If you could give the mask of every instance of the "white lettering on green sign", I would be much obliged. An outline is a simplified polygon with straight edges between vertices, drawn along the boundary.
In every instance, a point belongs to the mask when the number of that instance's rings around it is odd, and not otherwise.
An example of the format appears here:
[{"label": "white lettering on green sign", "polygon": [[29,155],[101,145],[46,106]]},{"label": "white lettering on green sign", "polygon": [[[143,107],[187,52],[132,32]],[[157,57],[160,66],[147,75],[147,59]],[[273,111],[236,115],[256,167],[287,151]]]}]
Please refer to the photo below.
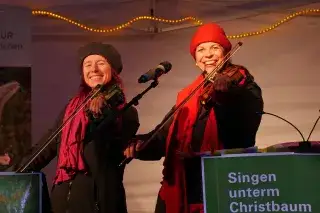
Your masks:
[{"label": "white lettering on green sign", "polygon": [[230,198],[234,198],[257,197],[276,197],[280,196],[280,194],[279,189],[275,188],[276,189],[269,189],[261,188],[263,189],[258,189],[246,188],[248,189],[230,190],[229,191],[229,196]]},{"label": "white lettering on green sign", "polygon": [[[269,200],[265,202],[260,197],[280,197],[280,190],[277,188],[263,188],[256,185],[263,183],[274,183],[278,180],[275,174],[247,174],[239,172],[229,172],[228,175],[228,182],[231,184],[239,184],[245,186],[251,185],[251,187],[245,188],[238,187],[238,185],[234,185],[231,190],[230,188],[228,191],[229,198],[231,198],[229,207],[230,213],[241,213],[252,212],[256,213],[265,212],[300,212],[298,213],[307,212],[312,212],[312,206],[309,204],[289,203],[278,203],[274,200]],[[255,198],[257,200],[252,199],[252,200],[246,198]],[[241,202],[240,200],[241,198],[245,198]],[[267,185],[270,186],[270,184]]]},{"label": "white lettering on green sign", "polygon": [[277,203],[273,201],[264,203],[259,203],[255,200],[254,203],[248,204],[246,204],[242,202],[231,202],[230,205],[230,212],[233,213],[258,212],[312,212],[312,208],[310,204],[301,204]]},{"label": "white lettering on green sign", "polygon": [[274,174],[243,174],[240,172],[236,173],[234,172],[230,172],[228,175],[228,179],[229,183],[250,183],[253,185],[257,185],[262,182],[264,183],[267,182],[276,182],[276,175]]}]

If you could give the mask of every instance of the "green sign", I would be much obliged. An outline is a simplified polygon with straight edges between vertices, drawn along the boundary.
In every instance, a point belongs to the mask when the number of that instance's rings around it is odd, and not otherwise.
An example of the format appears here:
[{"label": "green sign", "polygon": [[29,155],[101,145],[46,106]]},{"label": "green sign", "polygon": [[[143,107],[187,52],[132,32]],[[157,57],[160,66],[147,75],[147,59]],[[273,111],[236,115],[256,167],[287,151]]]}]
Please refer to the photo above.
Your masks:
[{"label": "green sign", "polygon": [[214,157],[204,157],[202,161],[203,171],[203,187],[205,210],[206,213],[241,213],[250,212],[254,213],[267,212],[291,212],[302,213],[307,212],[320,213],[320,155],[314,154],[273,153],[261,154],[244,154]]},{"label": "green sign", "polygon": [[41,194],[41,185],[42,183],[41,178],[41,174],[27,174],[5,173],[0,173],[0,213],[12,213],[16,212],[27,213],[38,213],[40,208]]}]

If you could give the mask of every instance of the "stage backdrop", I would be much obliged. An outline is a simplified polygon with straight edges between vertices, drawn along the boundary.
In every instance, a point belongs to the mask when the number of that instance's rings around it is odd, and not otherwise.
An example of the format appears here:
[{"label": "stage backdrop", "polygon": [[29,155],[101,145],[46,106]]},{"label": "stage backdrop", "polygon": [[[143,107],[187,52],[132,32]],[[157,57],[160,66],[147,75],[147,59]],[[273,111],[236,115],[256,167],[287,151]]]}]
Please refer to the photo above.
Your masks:
[{"label": "stage backdrop", "polygon": [[[319,95],[320,88],[319,84],[320,74],[319,69],[320,63],[318,59],[320,24],[318,17],[307,16],[297,18],[270,32],[262,35],[241,39],[244,43],[242,48],[235,54],[233,61],[247,67],[263,90],[266,111],[286,117],[300,128],[305,135],[309,133],[317,116],[320,104]],[[146,94],[137,107],[139,112],[141,125],[139,133],[146,133],[152,130],[175,103],[176,93],[191,82],[201,72],[195,67],[195,63],[189,52],[189,43],[195,28],[190,28],[152,36],[106,37],[99,38],[106,42],[111,43],[120,51],[123,57],[124,69],[121,75],[124,80],[126,93],[129,100],[150,84],[137,84],[138,77],[165,60],[170,61],[173,65],[171,72],[161,77],[159,86]],[[76,35],[72,38],[62,37],[58,38],[36,37],[33,41],[33,73],[32,77],[33,111],[33,143],[37,142],[44,133],[50,128],[58,114],[65,105],[70,97],[77,91],[79,84],[79,65],[77,61],[76,52],[79,47],[90,40]],[[126,168],[125,180],[129,213],[147,213],[152,212],[160,185],[161,177],[162,161],[156,162],[140,162],[135,160]],[[301,140],[298,133],[289,125],[278,119],[266,115],[263,118],[261,126],[257,136],[257,145],[264,146],[289,141],[297,141]],[[283,12],[266,14],[245,19],[240,19],[225,21],[220,23],[229,35],[242,32],[255,31],[277,22],[291,12]],[[51,184],[55,171],[56,159],[44,169]],[[320,139],[320,128],[317,127],[311,139]],[[240,40],[232,40],[233,44]],[[212,16],[209,20],[216,20]]]},{"label": "stage backdrop", "polygon": [[13,162],[18,162],[25,152],[31,145],[31,53],[31,11],[29,8],[0,5],[0,120],[1,124],[0,133],[1,138],[0,143],[0,154],[7,153],[11,156]]},{"label": "stage backdrop", "polygon": [[[31,54],[31,11],[29,8],[0,5],[0,155],[7,153],[11,158],[13,164],[18,163],[25,154],[26,150],[31,147]],[[8,176],[1,176],[0,195],[1,195],[0,206],[1,212],[5,210],[8,212],[23,211],[30,212],[35,211],[25,206],[26,198],[29,192],[22,193],[22,191],[11,191],[17,189],[21,186],[13,182],[7,181]],[[0,166],[0,171],[7,169],[7,166]],[[39,195],[38,191],[34,192]]]}]

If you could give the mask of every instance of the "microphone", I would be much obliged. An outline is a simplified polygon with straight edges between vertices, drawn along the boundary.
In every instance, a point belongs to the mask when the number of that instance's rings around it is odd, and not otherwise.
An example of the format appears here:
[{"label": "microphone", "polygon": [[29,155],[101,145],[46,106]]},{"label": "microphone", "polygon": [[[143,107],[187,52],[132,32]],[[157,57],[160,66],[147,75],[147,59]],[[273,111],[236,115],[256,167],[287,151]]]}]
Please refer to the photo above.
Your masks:
[{"label": "microphone", "polygon": [[156,68],[151,69],[146,73],[140,76],[139,80],[138,78],[138,83],[145,83],[151,80],[155,80],[161,76],[162,75],[167,73],[171,70],[172,66],[173,65],[169,62],[167,61],[163,61],[165,62],[161,62]]},{"label": "microphone", "polygon": [[[309,134],[308,138],[307,139],[308,142],[310,138],[318,122],[320,118],[320,115],[319,115],[315,122],[311,131]],[[319,111],[320,113],[320,110]]]},{"label": "microphone", "polygon": [[292,126],[294,128],[295,128],[302,138],[302,142],[299,142],[299,146],[298,151],[303,152],[310,152],[311,148],[311,144],[307,139],[306,141],[303,135],[299,129],[293,124],[287,120],[279,116],[272,113],[267,113],[269,112],[260,111],[262,112],[256,112],[256,113],[261,115],[266,114],[276,117],[286,122]]},{"label": "microphone", "polygon": [[256,112],[256,113],[261,115],[266,114],[276,117],[286,122],[292,126],[292,127],[296,129],[302,138],[302,141],[305,142],[306,142],[306,141],[303,135],[299,129],[293,124],[287,120],[277,115],[270,113],[262,111],[260,112]]}]

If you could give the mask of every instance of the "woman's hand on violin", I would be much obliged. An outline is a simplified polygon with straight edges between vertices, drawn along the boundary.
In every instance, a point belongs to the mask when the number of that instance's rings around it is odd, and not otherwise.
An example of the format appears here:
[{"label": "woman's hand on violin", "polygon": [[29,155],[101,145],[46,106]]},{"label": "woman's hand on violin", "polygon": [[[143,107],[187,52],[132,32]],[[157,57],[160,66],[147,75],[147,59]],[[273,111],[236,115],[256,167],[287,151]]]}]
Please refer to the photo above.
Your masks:
[{"label": "woman's hand on violin", "polygon": [[129,142],[129,146],[124,150],[124,156],[127,158],[135,158],[137,157],[137,153],[143,142],[144,141],[134,139]]},{"label": "woman's hand on violin", "polygon": [[102,114],[101,108],[102,110],[102,108],[105,104],[105,100],[103,96],[101,95],[98,96],[94,98],[90,101],[89,106],[90,111],[94,113],[95,114]]},{"label": "woman's hand on violin", "polygon": [[216,74],[214,81],[214,87],[216,91],[219,91],[224,92],[228,91],[230,84],[231,86],[232,80],[228,75],[224,74],[217,73],[219,74]]},{"label": "woman's hand on violin", "polygon": [[11,160],[11,159],[7,153],[4,155],[0,156],[0,165],[9,165]]}]

